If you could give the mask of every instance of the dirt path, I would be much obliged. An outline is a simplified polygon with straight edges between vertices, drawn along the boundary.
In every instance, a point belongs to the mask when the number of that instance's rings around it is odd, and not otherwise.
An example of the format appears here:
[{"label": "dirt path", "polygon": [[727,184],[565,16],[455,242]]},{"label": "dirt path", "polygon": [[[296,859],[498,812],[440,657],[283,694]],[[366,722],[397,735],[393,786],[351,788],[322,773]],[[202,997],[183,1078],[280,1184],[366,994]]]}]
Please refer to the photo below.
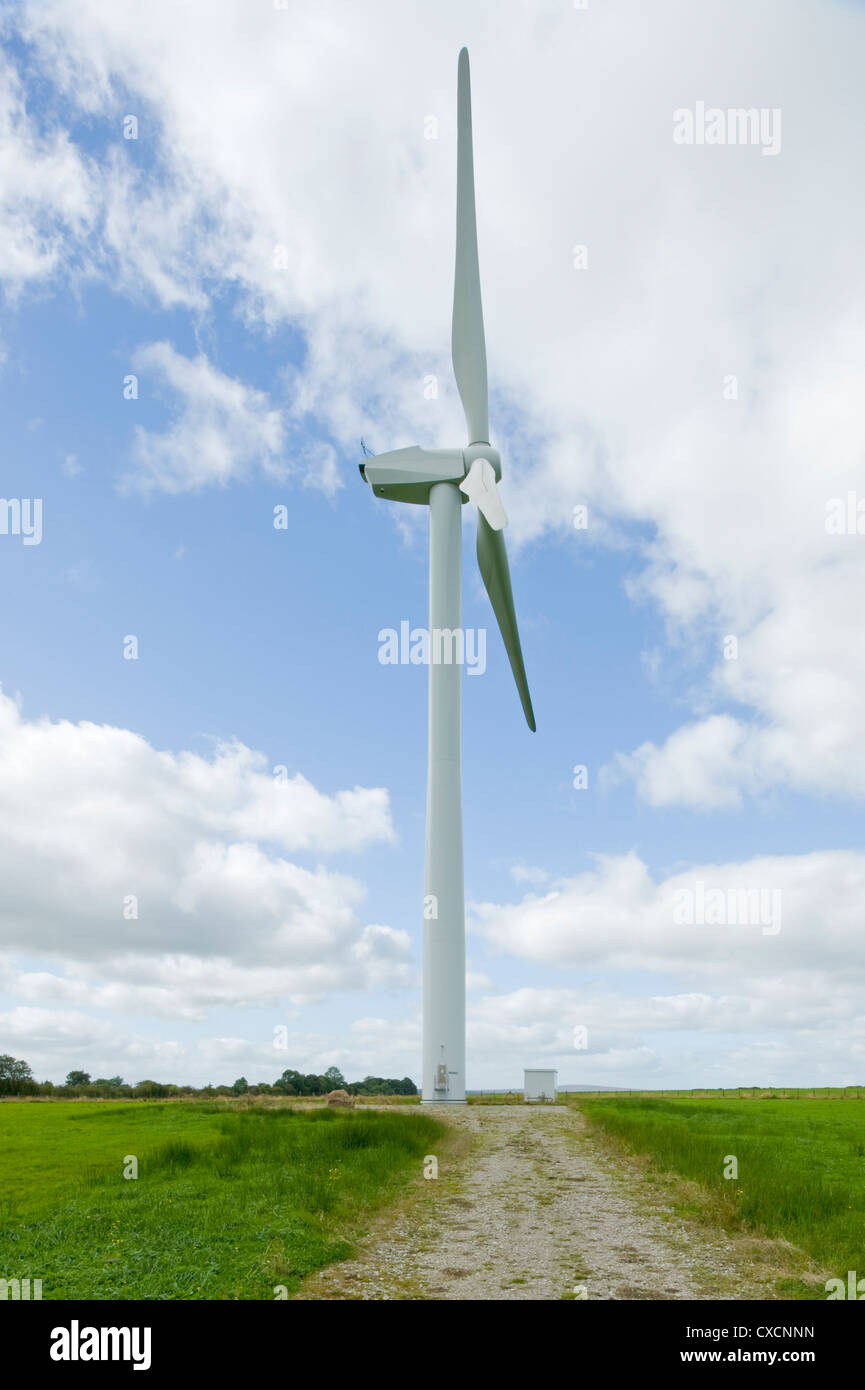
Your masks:
[{"label": "dirt path", "polygon": [[331,1267],[308,1279],[297,1297],[307,1299],[558,1300],[564,1298],[665,1300],[767,1298],[771,1291],[743,1281],[741,1262],[731,1259],[728,1238],[686,1228],[652,1187],[604,1154],[583,1117],[569,1106],[471,1106],[450,1110],[445,1118],[463,1132],[456,1139],[457,1158],[441,1163],[438,1180],[422,1181],[403,1210],[384,1219],[359,1246],[357,1258]]}]

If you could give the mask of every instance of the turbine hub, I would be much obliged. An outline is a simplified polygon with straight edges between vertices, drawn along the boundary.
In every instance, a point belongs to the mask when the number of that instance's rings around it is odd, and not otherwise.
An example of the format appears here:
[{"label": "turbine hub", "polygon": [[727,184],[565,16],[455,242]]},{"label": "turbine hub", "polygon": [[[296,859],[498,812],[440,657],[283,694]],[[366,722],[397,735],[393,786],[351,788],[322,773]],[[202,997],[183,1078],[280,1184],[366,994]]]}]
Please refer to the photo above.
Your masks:
[{"label": "turbine hub", "polygon": [[501,481],[501,460],[498,451],[486,442],[475,442],[466,447],[463,451],[467,475],[475,459],[485,459],[489,461],[494,470],[497,482]]}]

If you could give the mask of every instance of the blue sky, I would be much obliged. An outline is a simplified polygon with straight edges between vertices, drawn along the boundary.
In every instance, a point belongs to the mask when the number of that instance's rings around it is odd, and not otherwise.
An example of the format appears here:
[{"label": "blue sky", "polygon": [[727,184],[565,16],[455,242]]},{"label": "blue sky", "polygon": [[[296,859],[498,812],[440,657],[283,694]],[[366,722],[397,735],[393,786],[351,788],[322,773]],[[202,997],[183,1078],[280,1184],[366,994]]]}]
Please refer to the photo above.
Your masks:
[{"label": "blue sky", "polygon": [[[561,1082],[661,1085],[860,1082],[865,1033],[860,936],[862,749],[859,536],[826,536],[824,501],[857,485],[861,455],[861,194],[849,177],[862,126],[860,12],[824,4],[815,47],[812,3],[785,6],[786,52],[774,43],[771,4],[736,41],[735,3],[717,42],[713,8],[666,3],[666,28],[625,3],[611,13],[503,4],[507,25],[457,7],[356,7],[184,10],[156,4],[150,26],[91,0],[68,15],[61,6],[7,8],[2,78],[8,157],[1,193],[3,497],[43,499],[42,543],[0,535],[2,690],[0,820],[7,894],[0,966],[0,1046],[57,1080],[71,1068],[196,1082],[271,1079],[285,1066],[418,1076],[427,671],[378,663],[379,630],[426,622],[427,559],[424,515],[374,499],[357,474],[361,436],[372,449],[460,444],[463,429],[448,360],[452,279],[456,52],[467,41],[473,60],[480,235],[494,439],[501,451],[514,591],[539,731],[529,734],[476,569],[472,509],[464,509],[464,627],[488,629],[486,673],[464,679],[464,808],[469,941],[469,1086],[518,1083],[523,1065],[557,1065]],[[673,111],[697,103],[782,110],[781,149],[675,146]],[[675,925],[670,894],[696,882],[783,893],[784,925]],[[275,801],[274,767],[298,779]],[[126,892],[140,897],[134,925],[119,910]],[[589,504],[588,530],[573,529],[575,504]],[[588,270],[573,269],[576,243],[589,245]],[[288,1054],[272,1045],[279,1024],[292,1032]],[[573,789],[574,765],[588,766],[589,788]],[[126,635],[139,638],[138,660],[122,659]],[[136,141],[121,134],[129,112],[140,122]]]}]

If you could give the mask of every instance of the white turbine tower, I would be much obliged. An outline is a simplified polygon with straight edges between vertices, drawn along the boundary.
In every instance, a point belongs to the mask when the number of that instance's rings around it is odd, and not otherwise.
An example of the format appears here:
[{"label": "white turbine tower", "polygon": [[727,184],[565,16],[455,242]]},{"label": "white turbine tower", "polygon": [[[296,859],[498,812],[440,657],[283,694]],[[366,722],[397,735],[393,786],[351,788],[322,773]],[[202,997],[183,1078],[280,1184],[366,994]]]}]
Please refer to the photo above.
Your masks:
[{"label": "white turbine tower", "polygon": [[465,1103],[465,944],[461,782],[461,665],[452,659],[461,637],[461,505],[470,499],[477,505],[477,554],[480,571],[503,638],[528,725],[536,729],[517,628],[503,529],[508,522],[496,487],[501,475],[500,456],[489,442],[487,372],[478,258],[473,165],[469,60],[464,47],[458,63],[458,152],[456,253],[451,358],[466,418],[468,441],[466,449],[428,450],[415,446],[369,458],[359,467],[376,496],[430,507],[429,725],[425,895],[436,916],[425,914],[423,965],[423,1103]]}]

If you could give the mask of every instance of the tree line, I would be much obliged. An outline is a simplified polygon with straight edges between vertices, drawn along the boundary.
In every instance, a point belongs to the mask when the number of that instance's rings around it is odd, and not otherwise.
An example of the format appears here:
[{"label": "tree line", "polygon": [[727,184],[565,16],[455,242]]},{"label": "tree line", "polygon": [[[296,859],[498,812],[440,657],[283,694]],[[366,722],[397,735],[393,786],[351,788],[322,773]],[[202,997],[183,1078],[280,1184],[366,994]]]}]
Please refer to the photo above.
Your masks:
[{"label": "tree line", "polygon": [[401,1079],[367,1076],[361,1081],[347,1082],[339,1069],[333,1065],[321,1075],[305,1074],[288,1068],[273,1082],[249,1083],[245,1077],[240,1077],[231,1085],[207,1085],[199,1088],[147,1079],[129,1084],[120,1076],[97,1078],[82,1070],[70,1070],[63,1084],[36,1081],[29,1063],[3,1053],[0,1057],[0,1095],[106,1098],[156,1099],[177,1096],[201,1097],[251,1095],[320,1096],[341,1088],[352,1095],[418,1095],[416,1084],[407,1076]]}]

